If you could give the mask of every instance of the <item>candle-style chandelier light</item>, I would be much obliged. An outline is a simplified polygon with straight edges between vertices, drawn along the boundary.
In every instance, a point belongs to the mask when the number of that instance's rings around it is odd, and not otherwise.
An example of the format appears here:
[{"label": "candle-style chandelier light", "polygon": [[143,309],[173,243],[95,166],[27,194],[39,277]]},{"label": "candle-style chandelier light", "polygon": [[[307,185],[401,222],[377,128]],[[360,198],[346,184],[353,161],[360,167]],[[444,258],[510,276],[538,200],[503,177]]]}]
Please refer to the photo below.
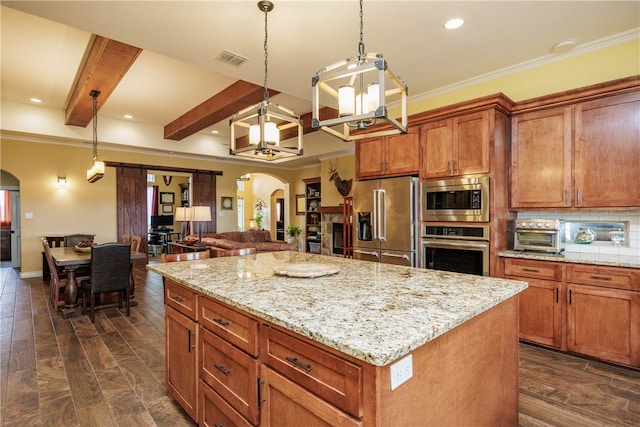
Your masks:
[{"label": "candle-style chandelier light", "polygon": [[93,183],[97,181],[103,177],[105,172],[105,166],[104,162],[98,160],[98,148],[97,125],[97,98],[101,92],[96,90],[91,90],[90,95],[93,100],[93,160],[94,162],[91,168],[87,170],[87,180],[89,183]]},{"label": "candle-style chandelier light", "polygon": [[[267,82],[268,72],[268,23],[267,14],[275,7],[271,1],[260,1],[256,4],[260,10],[264,12],[265,31],[264,46],[264,100],[259,103],[240,111],[233,115],[230,121],[230,154],[254,159],[267,160],[274,160],[302,155],[303,153],[302,136],[303,132],[301,119],[296,113],[284,107],[270,101]],[[290,130],[294,130],[297,146],[291,148],[282,146],[280,140],[280,131]],[[248,137],[238,141],[238,133],[244,133],[248,128]]]},{"label": "candle-style chandelier light", "polygon": [[[363,37],[363,1],[360,0],[360,38],[358,46],[359,54],[320,69],[312,79],[312,126],[323,130],[345,141],[407,132],[407,95],[408,89],[403,80],[392,73],[381,53],[365,53]],[[338,115],[320,120],[320,109],[323,102],[330,106],[332,102]],[[389,103],[399,103],[401,111],[400,122],[389,115]],[[379,120],[385,121],[392,125],[392,129],[377,130],[373,127]],[[334,129],[335,125],[343,125],[342,132]],[[358,131],[351,135],[351,129]]]}]

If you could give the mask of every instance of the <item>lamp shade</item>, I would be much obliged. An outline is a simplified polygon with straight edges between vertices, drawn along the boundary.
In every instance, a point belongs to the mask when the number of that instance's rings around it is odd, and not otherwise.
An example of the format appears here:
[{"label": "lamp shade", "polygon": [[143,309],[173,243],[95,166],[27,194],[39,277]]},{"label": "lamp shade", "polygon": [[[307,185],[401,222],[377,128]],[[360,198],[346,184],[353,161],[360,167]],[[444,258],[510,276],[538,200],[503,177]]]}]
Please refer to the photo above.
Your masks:
[{"label": "lamp shade", "polygon": [[210,221],[212,220],[211,215],[211,208],[208,206],[196,206],[192,207],[192,215],[191,220],[196,221]]},{"label": "lamp shade", "polygon": [[192,216],[191,209],[190,207],[177,207],[176,209],[175,220],[178,221],[190,221]]}]

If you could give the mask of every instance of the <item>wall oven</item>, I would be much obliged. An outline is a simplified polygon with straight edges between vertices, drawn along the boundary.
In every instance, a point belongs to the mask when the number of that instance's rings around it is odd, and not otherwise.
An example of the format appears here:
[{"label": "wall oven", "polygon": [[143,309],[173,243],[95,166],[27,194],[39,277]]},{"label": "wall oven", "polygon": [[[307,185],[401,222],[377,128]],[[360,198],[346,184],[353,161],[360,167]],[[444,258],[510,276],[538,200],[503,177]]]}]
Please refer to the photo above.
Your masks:
[{"label": "wall oven", "polygon": [[421,193],[420,207],[421,221],[443,221],[466,222],[489,222],[489,177],[467,177],[463,178],[444,180],[430,180],[421,182]]},{"label": "wall oven", "polygon": [[478,275],[489,276],[489,225],[463,226],[458,225],[431,223],[433,224],[423,224],[421,228],[420,267],[431,269]]}]

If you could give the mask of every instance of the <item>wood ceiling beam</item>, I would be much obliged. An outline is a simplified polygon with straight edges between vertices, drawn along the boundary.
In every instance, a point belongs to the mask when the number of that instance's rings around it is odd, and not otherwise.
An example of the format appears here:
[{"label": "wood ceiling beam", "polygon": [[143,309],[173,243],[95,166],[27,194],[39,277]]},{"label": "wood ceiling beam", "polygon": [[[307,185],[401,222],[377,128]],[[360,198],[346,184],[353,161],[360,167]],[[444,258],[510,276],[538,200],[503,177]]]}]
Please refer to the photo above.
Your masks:
[{"label": "wood ceiling beam", "polygon": [[109,39],[95,34],[91,40],[87,53],[80,67],[65,109],[65,124],[70,125],[86,127],[93,118],[93,99],[89,94],[92,89],[102,92],[97,99],[97,105],[98,111],[109,97],[139,55],[142,49]]},{"label": "wood ceiling beam", "polygon": [[[239,80],[168,124],[164,128],[164,139],[181,140],[207,127],[226,119],[242,109],[259,102],[264,99],[264,87],[253,84],[245,81]],[[269,96],[275,96],[280,92],[269,89]]]}]

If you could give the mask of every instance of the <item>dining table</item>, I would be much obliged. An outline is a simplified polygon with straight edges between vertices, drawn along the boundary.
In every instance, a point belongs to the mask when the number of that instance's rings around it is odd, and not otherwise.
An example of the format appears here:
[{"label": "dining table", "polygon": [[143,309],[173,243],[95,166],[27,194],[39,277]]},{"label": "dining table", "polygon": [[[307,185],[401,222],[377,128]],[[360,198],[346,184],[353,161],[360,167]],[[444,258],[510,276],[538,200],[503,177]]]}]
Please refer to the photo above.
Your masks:
[{"label": "dining table", "polygon": [[[54,247],[50,249],[53,260],[56,265],[63,268],[67,278],[67,284],[64,289],[65,303],[62,309],[62,317],[65,318],[75,317],[81,314],[81,307],[77,304],[78,296],[78,284],[76,278],[76,272],[80,267],[90,265],[91,259],[91,251],[85,251],[77,249],[74,247]],[[147,257],[147,253],[131,251],[131,260],[132,263],[139,259],[143,259]],[[134,285],[132,281],[130,293],[130,298],[134,298]],[[137,305],[131,302],[130,305],[134,306]]]}]

